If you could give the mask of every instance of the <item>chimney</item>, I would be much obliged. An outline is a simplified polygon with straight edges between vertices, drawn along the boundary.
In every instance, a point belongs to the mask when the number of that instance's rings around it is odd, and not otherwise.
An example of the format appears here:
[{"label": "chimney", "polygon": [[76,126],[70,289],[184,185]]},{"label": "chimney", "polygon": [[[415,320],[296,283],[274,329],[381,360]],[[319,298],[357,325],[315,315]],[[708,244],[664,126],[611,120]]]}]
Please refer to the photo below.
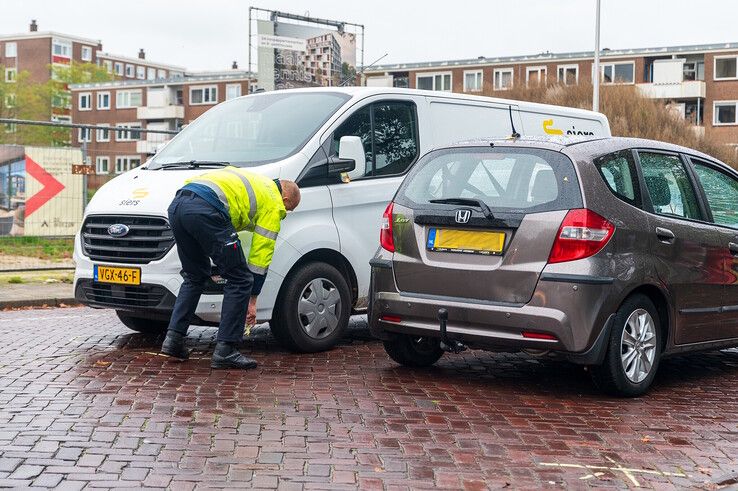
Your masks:
[{"label": "chimney", "polygon": [[233,70],[237,70],[238,69],[238,65],[237,61],[234,60],[232,64],[232,67],[231,67]]},{"label": "chimney", "polygon": [[139,59],[145,59],[145,52],[143,48],[142,47],[139,51],[138,56]]},{"label": "chimney", "polygon": [[36,32],[38,31],[38,27],[37,22],[34,18],[31,22],[30,27],[30,32]]}]

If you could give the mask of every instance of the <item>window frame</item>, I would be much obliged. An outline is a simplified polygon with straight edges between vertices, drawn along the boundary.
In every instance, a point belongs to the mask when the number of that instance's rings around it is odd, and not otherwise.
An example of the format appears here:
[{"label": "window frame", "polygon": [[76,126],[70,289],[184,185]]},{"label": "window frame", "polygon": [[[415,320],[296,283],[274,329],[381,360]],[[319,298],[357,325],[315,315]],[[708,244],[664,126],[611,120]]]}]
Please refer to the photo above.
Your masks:
[{"label": "window frame", "polygon": [[[4,54],[5,58],[17,58],[17,42],[13,41],[9,41],[5,43],[4,50]],[[12,54],[9,54],[9,51],[12,51]],[[12,50],[9,50],[10,47],[12,47]]]},{"label": "window frame", "polygon": [[[720,127],[721,126],[734,126],[738,125],[738,100],[721,100],[719,101],[713,101],[713,112],[712,125]],[[726,123],[718,122],[717,117],[718,113],[717,110],[717,106],[726,106],[730,105],[734,106],[736,115],[735,121],[731,123]]]},{"label": "window frame", "polygon": [[[116,97],[116,109],[132,109],[143,106],[143,94],[141,89],[121,89],[115,91]],[[141,93],[141,104],[137,106],[130,104],[130,94],[128,97],[128,105],[123,105],[119,104],[118,100],[118,96],[122,93],[128,93],[128,94],[136,92]]]},{"label": "window frame", "polygon": [[[734,80],[732,81],[738,80],[738,55],[732,54],[734,55],[722,55],[714,56],[713,63],[713,81],[729,81]],[[717,62],[722,59],[734,59],[736,62],[736,75],[732,77],[717,77]]]},{"label": "window frame", "polygon": [[[92,92],[79,92],[78,95],[78,111],[92,111]],[[82,104],[83,99],[86,99],[87,101],[86,107],[83,107]]]},{"label": "window frame", "polygon": [[543,72],[543,86],[545,86],[547,82],[547,66],[543,65],[536,66],[526,66],[526,87],[529,86],[530,74],[532,72],[538,72],[539,76],[539,81],[538,83],[541,87],[541,72]]},{"label": "window frame", "polygon": [[[95,166],[96,174],[103,175],[108,175],[110,172],[110,156],[96,156]],[[106,167],[104,171],[101,170],[101,160],[105,159],[105,167]]]},{"label": "window frame", "polygon": [[[100,91],[96,93],[96,109],[99,110],[110,110],[111,108],[111,92],[109,91]],[[108,102],[107,106],[103,106],[100,104],[101,96],[107,95],[108,101]]]},{"label": "window frame", "polygon": [[[52,38],[52,46],[51,50],[52,54],[52,58],[57,57],[71,59],[73,54],[73,45],[71,41],[56,38]],[[55,46],[59,46],[62,48],[60,53],[55,53]]]},{"label": "window frame", "polygon": [[[507,68],[497,68],[493,69],[493,78],[492,76],[493,90],[496,91],[504,91],[513,89],[514,85],[514,67],[509,67]],[[497,87],[497,77],[498,73],[501,75],[505,73],[510,73],[510,85],[507,87]],[[500,75],[500,81],[502,81],[502,77]]]},{"label": "window frame", "polygon": [[738,173],[728,166],[721,164],[702,156],[697,156],[690,154],[682,154],[683,158],[688,164],[692,175],[698,188],[698,198],[702,201],[706,215],[709,219],[709,224],[728,230],[730,230],[738,234],[738,229],[722,224],[716,223],[714,219],[707,195],[701,182],[694,169],[696,160],[699,164],[726,175],[738,181]]},{"label": "window frame", "polygon": [[125,69],[124,74],[125,72],[125,77],[130,78],[135,78],[136,73],[135,66],[130,64],[125,64]]},{"label": "window frame", "polygon": [[[648,191],[642,185],[643,180],[639,162],[636,158],[633,150],[627,148],[598,156],[591,160],[601,178],[603,183],[612,194],[616,198],[630,205],[639,209],[643,209],[644,205],[644,191]],[[633,200],[616,193],[614,189],[611,188],[602,172],[599,162],[609,158],[611,159],[622,154],[629,154],[632,165],[632,183],[635,196]]]},{"label": "window frame", "polygon": [[[557,83],[562,84],[566,86],[573,85],[567,83],[567,79],[566,74],[567,69],[575,69],[574,85],[578,85],[579,79],[579,64],[563,64],[561,65],[557,65]],[[563,70],[563,77],[559,77],[559,71]]]},{"label": "window frame", "polygon": [[122,76],[121,77],[125,76],[125,67],[123,63],[121,62],[113,62],[113,73],[118,76]]},{"label": "window frame", "polygon": [[[109,128],[107,129],[97,128],[95,131],[95,141],[98,142],[110,142],[111,140],[111,132],[110,125],[105,123],[106,124],[100,124],[97,126],[106,126]],[[107,138],[101,138],[101,132],[103,132],[104,130],[107,134]]]},{"label": "window frame", "polygon": [[[78,143],[91,143],[92,141],[92,131],[89,127],[85,127],[83,128],[78,128],[78,133],[77,137]],[[86,134],[86,138],[82,136]]]},{"label": "window frame", "polygon": [[[231,100],[242,96],[242,85],[239,83],[233,83],[229,84],[226,84],[225,89],[225,100]],[[238,88],[238,94],[233,97],[229,97],[229,88],[234,88],[234,87]]]},{"label": "window frame", "polygon": [[139,80],[146,80],[146,67],[138,65],[135,68],[135,78]]},{"label": "window frame", "polygon": [[[636,78],[635,59],[630,61],[620,61],[606,62],[600,65],[600,83],[603,85],[634,85]],[[610,82],[606,82],[604,79],[604,72],[607,65],[612,67],[613,78],[615,74],[615,65],[625,65],[630,64],[633,69],[633,80],[629,82],[619,82],[614,80]]]},{"label": "window frame", "polygon": [[[135,168],[130,166],[132,159],[140,161],[137,167],[142,166],[140,155],[119,155],[115,157],[115,174],[118,175],[122,174]],[[122,170],[119,170],[118,165],[119,161],[125,161],[125,165],[123,166]]]},{"label": "window frame", "polygon": [[[418,89],[418,78],[431,78],[433,81],[433,88],[429,91],[436,92],[453,92],[453,71],[441,71],[439,72],[422,72],[416,73],[415,88],[419,90],[428,90],[426,89]],[[435,82],[435,77],[440,76],[444,77],[445,75],[449,75],[449,90],[441,89],[437,89]]]},{"label": "window frame", "polygon": [[6,84],[7,83],[15,83],[17,80],[17,68],[13,67],[5,67],[4,72],[4,76]]},{"label": "window frame", "polygon": [[[466,92],[475,92],[473,93],[483,92],[484,84],[484,71],[481,69],[475,69],[471,70],[463,70],[463,91]],[[479,88],[472,89],[467,86],[467,81],[466,79],[467,75],[475,75],[479,74]]]},{"label": "window frame", "polygon": [[[85,62],[91,62],[93,57],[93,48],[89,46],[83,45],[82,45],[80,49],[80,59]],[[85,53],[88,53],[88,56],[85,56]]]},{"label": "window frame", "polygon": [[[115,142],[131,142],[142,141],[142,135],[140,130],[144,129],[142,123],[138,122],[128,122],[124,123],[115,123]],[[132,138],[131,135],[133,131],[131,130],[139,130],[139,138]],[[124,138],[120,136],[125,134],[129,136]]]},{"label": "window frame", "polygon": [[[189,105],[214,105],[218,103],[218,85],[197,85],[195,86],[189,86]],[[197,90],[203,91],[202,102],[193,102],[192,97],[193,92]],[[206,102],[204,96],[205,90],[214,90],[214,99]]]}]

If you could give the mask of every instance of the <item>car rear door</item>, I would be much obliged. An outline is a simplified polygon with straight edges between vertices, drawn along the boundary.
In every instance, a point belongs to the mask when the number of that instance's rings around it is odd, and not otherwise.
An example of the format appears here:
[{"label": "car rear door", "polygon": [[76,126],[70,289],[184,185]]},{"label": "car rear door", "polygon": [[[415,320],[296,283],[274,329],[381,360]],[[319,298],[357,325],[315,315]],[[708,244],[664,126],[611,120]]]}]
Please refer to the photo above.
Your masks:
[{"label": "car rear door", "polygon": [[475,148],[451,149],[435,152],[424,159],[424,165],[416,167],[397,193],[393,213],[393,233],[395,240],[394,269],[397,286],[403,293],[437,297],[441,300],[458,299],[463,301],[523,304],[530,300],[542,271],[546,264],[561,222],[569,209],[582,207],[581,193],[572,162],[561,153],[543,149]]},{"label": "car rear door", "polygon": [[738,176],[734,173],[715,164],[705,160],[690,157],[694,171],[701,185],[713,221],[719,238],[723,271],[722,279],[723,283],[723,289],[721,333],[722,338],[738,338]]},{"label": "car rear door", "polygon": [[701,204],[696,189],[693,175],[680,155],[676,153],[646,150],[638,150],[637,154],[646,190],[644,208],[651,212],[649,216],[650,239],[649,248],[654,259],[656,271],[670,293],[676,314],[674,340],[677,345],[714,340],[720,337],[721,310],[723,294],[723,246],[714,226],[708,223],[707,212]]}]

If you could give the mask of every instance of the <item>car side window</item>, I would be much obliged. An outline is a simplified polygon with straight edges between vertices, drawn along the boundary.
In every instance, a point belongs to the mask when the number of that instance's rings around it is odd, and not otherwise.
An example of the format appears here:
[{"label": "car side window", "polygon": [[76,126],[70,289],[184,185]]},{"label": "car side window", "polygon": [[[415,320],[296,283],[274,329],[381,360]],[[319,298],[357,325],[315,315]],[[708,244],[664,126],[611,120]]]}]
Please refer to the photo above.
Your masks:
[{"label": "car side window", "polygon": [[738,229],[738,180],[731,176],[705,163],[692,158],[695,172],[704,190],[715,223],[733,228]]},{"label": "car side window", "polygon": [[640,151],[639,157],[642,173],[655,213],[660,215],[693,219],[702,219],[695,191],[680,157],[675,155],[647,152]]},{"label": "car side window", "polygon": [[415,161],[418,155],[418,145],[415,104],[408,101],[387,101],[374,103],[361,108],[340,125],[333,134],[331,148],[331,156],[337,156],[341,136],[359,136],[363,142],[366,158],[366,167],[363,177],[401,174]]},{"label": "car side window", "polygon": [[594,160],[595,165],[604,181],[615,195],[622,200],[634,206],[641,206],[640,190],[637,179],[636,166],[632,151],[628,150],[622,151],[600,157]]}]

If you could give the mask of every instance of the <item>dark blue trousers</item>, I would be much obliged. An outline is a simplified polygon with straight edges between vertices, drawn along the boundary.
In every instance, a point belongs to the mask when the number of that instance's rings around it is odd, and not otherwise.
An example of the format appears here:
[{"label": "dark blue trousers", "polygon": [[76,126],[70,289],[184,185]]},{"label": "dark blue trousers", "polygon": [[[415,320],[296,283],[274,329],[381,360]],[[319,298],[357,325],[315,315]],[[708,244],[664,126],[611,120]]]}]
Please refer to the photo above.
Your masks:
[{"label": "dark blue trousers", "polygon": [[172,229],[182,267],[183,283],[178,294],[168,329],[186,335],[187,331],[208,278],[213,274],[210,259],[216,265],[217,271],[226,281],[217,341],[237,343],[242,341],[247,311],[253,283],[253,276],[248,269],[237,233],[229,219],[209,203],[189,190],[179,190],[168,210],[170,225]]}]

